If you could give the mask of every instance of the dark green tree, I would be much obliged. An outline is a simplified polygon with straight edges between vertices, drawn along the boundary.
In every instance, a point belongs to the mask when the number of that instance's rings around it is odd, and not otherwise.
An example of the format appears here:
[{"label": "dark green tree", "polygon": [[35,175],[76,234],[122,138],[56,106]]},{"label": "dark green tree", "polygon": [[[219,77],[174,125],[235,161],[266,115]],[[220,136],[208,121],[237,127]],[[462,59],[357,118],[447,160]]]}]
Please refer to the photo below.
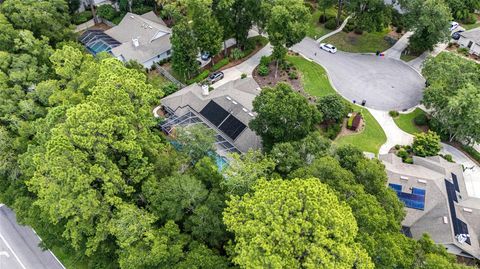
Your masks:
[{"label": "dark green tree", "polygon": [[185,80],[190,78],[198,72],[198,66],[197,62],[198,48],[194,34],[190,24],[184,19],[177,22],[175,26],[172,29],[172,35],[171,40],[173,53],[172,58],[172,66],[173,70],[182,76]]}]

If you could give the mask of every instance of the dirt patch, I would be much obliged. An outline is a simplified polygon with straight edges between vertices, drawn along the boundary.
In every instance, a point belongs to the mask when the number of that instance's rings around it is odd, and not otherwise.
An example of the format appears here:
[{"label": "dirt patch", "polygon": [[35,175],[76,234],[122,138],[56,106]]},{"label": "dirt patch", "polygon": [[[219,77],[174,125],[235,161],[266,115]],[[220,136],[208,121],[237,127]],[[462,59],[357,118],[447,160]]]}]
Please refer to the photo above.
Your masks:
[{"label": "dirt patch", "polygon": [[[301,79],[301,75],[298,70],[294,67],[290,67],[286,69],[282,69],[279,65],[277,75],[275,78],[275,74],[276,64],[273,60],[268,66],[269,70],[269,74],[266,76],[259,76],[258,71],[259,66],[256,67],[253,72],[253,76],[254,78],[261,88],[266,87],[271,87],[275,86],[278,82],[284,82],[290,84],[294,90],[300,93],[305,94],[302,86]],[[288,73],[295,73],[297,78],[290,78]]]},{"label": "dirt patch", "polygon": [[405,33],[406,32],[402,31],[399,33],[396,32],[397,28],[398,27],[391,27],[391,29],[389,33],[386,35],[397,40],[399,40]]}]

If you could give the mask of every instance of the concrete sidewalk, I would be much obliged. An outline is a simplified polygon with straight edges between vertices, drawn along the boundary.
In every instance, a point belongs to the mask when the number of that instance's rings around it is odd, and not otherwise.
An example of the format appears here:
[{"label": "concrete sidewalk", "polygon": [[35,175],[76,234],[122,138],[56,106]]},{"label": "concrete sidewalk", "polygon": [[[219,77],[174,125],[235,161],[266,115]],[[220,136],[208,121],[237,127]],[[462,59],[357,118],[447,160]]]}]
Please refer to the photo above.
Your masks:
[{"label": "concrete sidewalk", "polygon": [[329,33],[322,36],[315,41],[319,43],[322,41],[338,33],[343,30],[348,21],[351,17],[352,16],[348,16],[344,21],[339,28]]},{"label": "concrete sidewalk", "polygon": [[391,116],[390,116],[388,111],[383,111],[367,108],[383,129],[387,137],[387,142],[381,146],[380,151],[379,149],[379,154],[387,154],[391,148],[398,144],[399,145],[411,145],[413,142],[413,136],[405,132],[398,127]]},{"label": "concrete sidewalk", "polygon": [[385,56],[391,58],[400,60],[401,55],[404,50],[408,47],[409,41],[410,36],[414,33],[410,31],[404,34],[393,46],[384,52]]}]

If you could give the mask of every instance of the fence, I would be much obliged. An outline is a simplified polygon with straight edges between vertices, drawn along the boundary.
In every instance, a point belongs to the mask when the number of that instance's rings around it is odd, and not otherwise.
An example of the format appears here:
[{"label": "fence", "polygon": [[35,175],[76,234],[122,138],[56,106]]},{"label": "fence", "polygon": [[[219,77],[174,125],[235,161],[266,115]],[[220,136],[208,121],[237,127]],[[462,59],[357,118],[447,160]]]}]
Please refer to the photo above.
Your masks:
[{"label": "fence", "polygon": [[155,63],[156,68],[160,73],[161,74],[169,80],[177,85],[181,88],[183,88],[187,86],[183,83],[179,81],[174,77],[165,69],[159,65],[160,64]]},{"label": "fence", "polygon": [[74,31],[75,33],[87,30],[89,28],[94,26],[95,24],[95,23],[94,19],[92,19],[88,21],[79,25],[77,25],[75,30]]}]

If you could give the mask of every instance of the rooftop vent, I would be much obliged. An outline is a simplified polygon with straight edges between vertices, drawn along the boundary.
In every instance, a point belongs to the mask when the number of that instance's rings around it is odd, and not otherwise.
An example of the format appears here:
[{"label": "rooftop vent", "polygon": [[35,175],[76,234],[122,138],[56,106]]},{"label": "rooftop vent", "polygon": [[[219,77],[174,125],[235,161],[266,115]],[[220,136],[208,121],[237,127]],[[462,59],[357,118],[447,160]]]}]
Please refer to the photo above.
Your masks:
[{"label": "rooftop vent", "polygon": [[472,209],[468,208],[463,208],[464,213],[465,212],[472,213],[473,212]]},{"label": "rooftop vent", "polygon": [[149,29],[153,29],[153,27],[149,25],[148,26]]},{"label": "rooftop vent", "polygon": [[448,224],[448,217],[447,216],[443,216],[443,222],[444,224]]},{"label": "rooftop vent", "polygon": [[227,96],[226,99],[230,101],[232,100],[231,97]]},{"label": "rooftop vent", "polygon": [[138,38],[134,38],[133,37],[132,42],[135,48],[139,47],[139,42]]},{"label": "rooftop vent", "polygon": [[134,19],[134,16],[132,15],[129,17],[132,19]]},{"label": "rooftop vent", "polygon": [[207,85],[202,85],[202,95],[204,96],[208,96],[209,94],[209,86]]},{"label": "rooftop vent", "polygon": [[254,117],[254,114],[250,112],[251,113],[248,113],[249,116]]},{"label": "rooftop vent", "polygon": [[408,180],[408,177],[404,176],[400,176],[400,179],[404,180]]},{"label": "rooftop vent", "polygon": [[418,181],[417,179],[418,183],[426,184],[428,182],[426,180],[418,179]]},{"label": "rooftop vent", "polygon": [[232,103],[235,105],[239,104],[235,101],[233,100],[232,100]]},{"label": "rooftop vent", "polygon": [[248,110],[244,107],[241,109],[245,112],[248,112]]}]

